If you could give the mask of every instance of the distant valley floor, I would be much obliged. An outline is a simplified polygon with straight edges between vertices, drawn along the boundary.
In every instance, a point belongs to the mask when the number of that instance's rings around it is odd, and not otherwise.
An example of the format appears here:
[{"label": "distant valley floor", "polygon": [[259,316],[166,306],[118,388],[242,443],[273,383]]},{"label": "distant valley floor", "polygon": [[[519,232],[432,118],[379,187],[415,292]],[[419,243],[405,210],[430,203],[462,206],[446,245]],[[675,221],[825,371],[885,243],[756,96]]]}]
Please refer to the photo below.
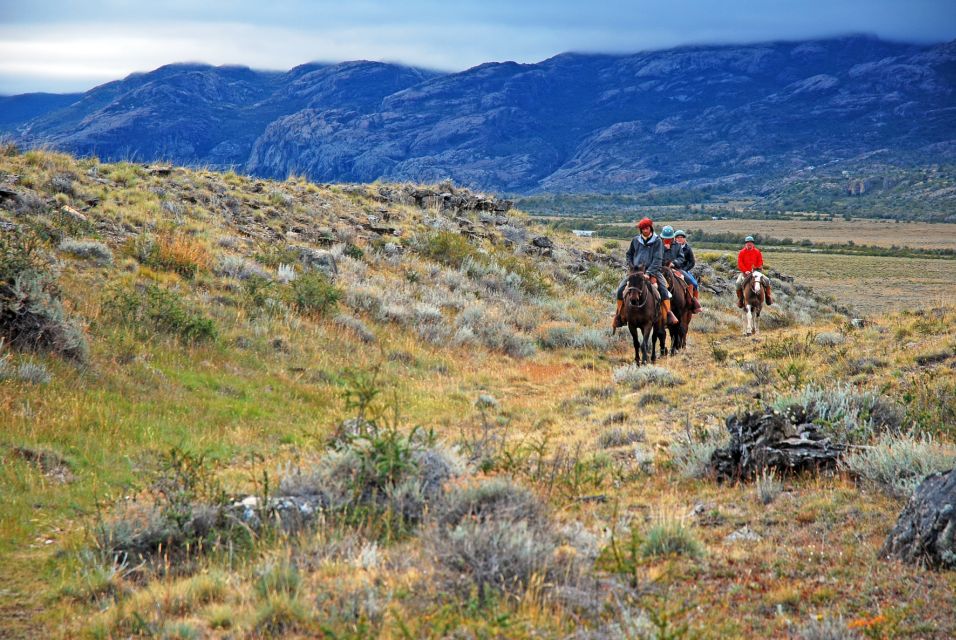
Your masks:
[{"label": "distant valley floor", "polygon": [[765,261],[781,271],[795,276],[802,284],[806,284],[818,291],[832,296],[838,301],[866,315],[872,315],[909,309],[928,308],[956,302],[956,262],[950,260],[846,255],[800,252],[765,252]]},{"label": "distant valley floor", "polygon": [[[668,224],[689,232],[700,231],[710,234],[720,233],[757,234],[777,239],[790,238],[796,244],[803,240],[808,240],[816,244],[845,244],[851,241],[857,245],[888,247],[895,246],[922,249],[947,249],[956,250],[956,223],[896,222],[889,220],[863,219],[822,221],[798,219],[776,220],[727,219],[719,220],[661,220],[659,224]],[[613,224],[624,227],[633,225],[627,222]]]}]

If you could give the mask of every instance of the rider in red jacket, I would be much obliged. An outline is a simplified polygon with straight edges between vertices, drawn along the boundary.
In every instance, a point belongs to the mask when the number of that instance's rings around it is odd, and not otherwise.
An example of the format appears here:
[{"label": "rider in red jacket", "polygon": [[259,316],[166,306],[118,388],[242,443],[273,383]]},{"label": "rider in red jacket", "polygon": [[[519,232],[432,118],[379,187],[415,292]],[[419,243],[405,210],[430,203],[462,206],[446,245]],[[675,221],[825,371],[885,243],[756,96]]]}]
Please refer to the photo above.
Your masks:
[{"label": "rider in red jacket", "polygon": [[[763,259],[761,251],[755,247],[753,236],[747,236],[744,247],[738,254],[737,262],[740,273],[737,278],[736,283],[736,291],[738,299],[738,307],[742,309],[744,305],[743,298],[743,283],[746,277],[753,271],[763,268]],[[766,276],[762,276],[761,280],[767,306],[772,304],[771,292],[769,279]]]}]

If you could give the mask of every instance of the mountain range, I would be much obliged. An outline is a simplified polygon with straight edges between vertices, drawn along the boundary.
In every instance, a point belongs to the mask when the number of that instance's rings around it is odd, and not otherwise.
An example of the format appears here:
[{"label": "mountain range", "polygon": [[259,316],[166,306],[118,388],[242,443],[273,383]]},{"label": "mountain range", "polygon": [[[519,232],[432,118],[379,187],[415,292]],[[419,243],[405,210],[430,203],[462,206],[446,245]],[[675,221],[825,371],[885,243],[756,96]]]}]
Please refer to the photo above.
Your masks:
[{"label": "mountain range", "polygon": [[769,183],[811,168],[872,161],[895,166],[921,167],[956,164],[956,42],[928,45],[888,42],[865,35],[811,41],[688,47],[626,55],[564,54],[534,64],[488,63],[454,74],[378,62],[312,63],[284,72],[255,71],[246,67],[173,64],[71,95],[33,94],[0,98],[0,132],[24,146],[42,146],[112,160],[156,161],[234,169],[258,176],[283,178],[293,172],[321,182],[392,180],[434,182],[447,178],[470,187],[520,194],[551,192],[637,193],[662,189],[759,190]]}]

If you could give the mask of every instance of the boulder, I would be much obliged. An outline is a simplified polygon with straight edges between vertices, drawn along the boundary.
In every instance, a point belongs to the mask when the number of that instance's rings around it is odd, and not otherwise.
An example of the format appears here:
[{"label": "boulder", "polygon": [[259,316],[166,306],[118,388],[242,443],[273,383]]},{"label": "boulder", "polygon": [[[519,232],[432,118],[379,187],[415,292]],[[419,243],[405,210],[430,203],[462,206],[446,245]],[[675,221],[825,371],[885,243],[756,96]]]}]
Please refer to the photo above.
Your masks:
[{"label": "boulder", "polygon": [[79,222],[84,223],[88,221],[87,217],[75,209],[69,206],[63,206],[60,210],[63,216],[72,220],[75,222]]},{"label": "boulder", "polygon": [[733,278],[726,278],[721,276],[712,266],[699,261],[691,271],[700,284],[700,288],[719,296],[731,291],[734,287]]},{"label": "boulder", "polygon": [[916,490],[899,517],[895,526],[888,536],[881,550],[881,556],[885,558],[896,558],[908,563],[915,563],[938,569],[956,569],[956,468],[949,471],[932,474],[926,477]]},{"label": "boulder", "polygon": [[17,191],[13,189],[6,186],[0,186],[0,203],[7,201],[16,202],[18,201],[19,195]]},{"label": "boulder", "polygon": [[539,248],[548,249],[553,249],[554,245],[553,241],[544,236],[540,236],[536,237],[532,240],[532,245]]},{"label": "boulder", "polygon": [[726,419],[726,427],[731,437],[730,444],[713,452],[710,463],[718,481],[733,481],[754,479],[762,470],[773,469],[783,474],[791,474],[835,468],[845,449],[844,445],[831,442],[822,432],[819,426],[810,421],[808,412],[802,407],[794,406],[785,414],[769,409],[761,413],[748,412],[740,416],[733,414]]},{"label": "boulder", "polygon": [[291,247],[298,252],[300,262],[305,268],[320,271],[333,280],[337,275],[337,264],[334,256],[330,251],[315,249],[306,246],[294,245]]}]

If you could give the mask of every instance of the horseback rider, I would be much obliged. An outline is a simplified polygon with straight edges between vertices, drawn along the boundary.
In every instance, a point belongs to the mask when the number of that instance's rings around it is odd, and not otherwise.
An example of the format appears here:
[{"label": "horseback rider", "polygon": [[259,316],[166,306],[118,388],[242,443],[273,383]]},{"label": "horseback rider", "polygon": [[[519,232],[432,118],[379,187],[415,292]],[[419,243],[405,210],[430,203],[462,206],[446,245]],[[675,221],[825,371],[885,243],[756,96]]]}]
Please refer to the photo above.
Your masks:
[{"label": "horseback rider", "polygon": [[[738,254],[738,268],[740,272],[737,277],[736,282],[737,303],[739,308],[744,308],[743,293],[743,284],[746,278],[754,271],[763,267],[763,260],[762,253],[755,246],[754,236],[746,236],[744,248]],[[760,278],[765,297],[765,301],[768,306],[772,305],[771,290],[769,279],[761,273]]]},{"label": "horseback rider", "polygon": [[[654,233],[652,220],[645,217],[637,223],[639,234],[633,238],[626,253],[626,260],[629,268],[644,268],[645,278],[654,278],[657,284],[656,293],[656,298],[661,301],[669,324],[675,324],[679,322],[672,312],[670,306],[671,295],[667,288],[661,269],[663,262],[663,247],[660,237]],[[617,308],[612,325],[613,329],[624,325],[620,320],[620,314],[623,304],[623,294],[627,281],[626,276],[617,290]],[[656,290],[652,285],[651,290]]]},{"label": "horseback rider", "polygon": [[[683,247],[687,246],[675,241],[677,235],[672,227],[668,225],[663,228],[660,235],[663,245],[663,265],[671,267],[674,272],[675,276],[689,280],[692,285],[690,298],[688,302],[690,304],[692,313],[699,313],[701,309],[696,292],[696,280],[685,271],[681,265],[685,263],[682,256]],[[690,257],[693,267],[693,255],[691,250]]]},{"label": "horseback rider", "polygon": [[693,275],[691,271],[696,264],[695,257],[692,249],[686,240],[687,233],[682,230],[677,230],[675,234],[675,239],[679,246],[678,255],[674,262],[674,266],[682,272],[686,278],[692,285],[694,298],[699,301],[699,284],[697,280]]}]

